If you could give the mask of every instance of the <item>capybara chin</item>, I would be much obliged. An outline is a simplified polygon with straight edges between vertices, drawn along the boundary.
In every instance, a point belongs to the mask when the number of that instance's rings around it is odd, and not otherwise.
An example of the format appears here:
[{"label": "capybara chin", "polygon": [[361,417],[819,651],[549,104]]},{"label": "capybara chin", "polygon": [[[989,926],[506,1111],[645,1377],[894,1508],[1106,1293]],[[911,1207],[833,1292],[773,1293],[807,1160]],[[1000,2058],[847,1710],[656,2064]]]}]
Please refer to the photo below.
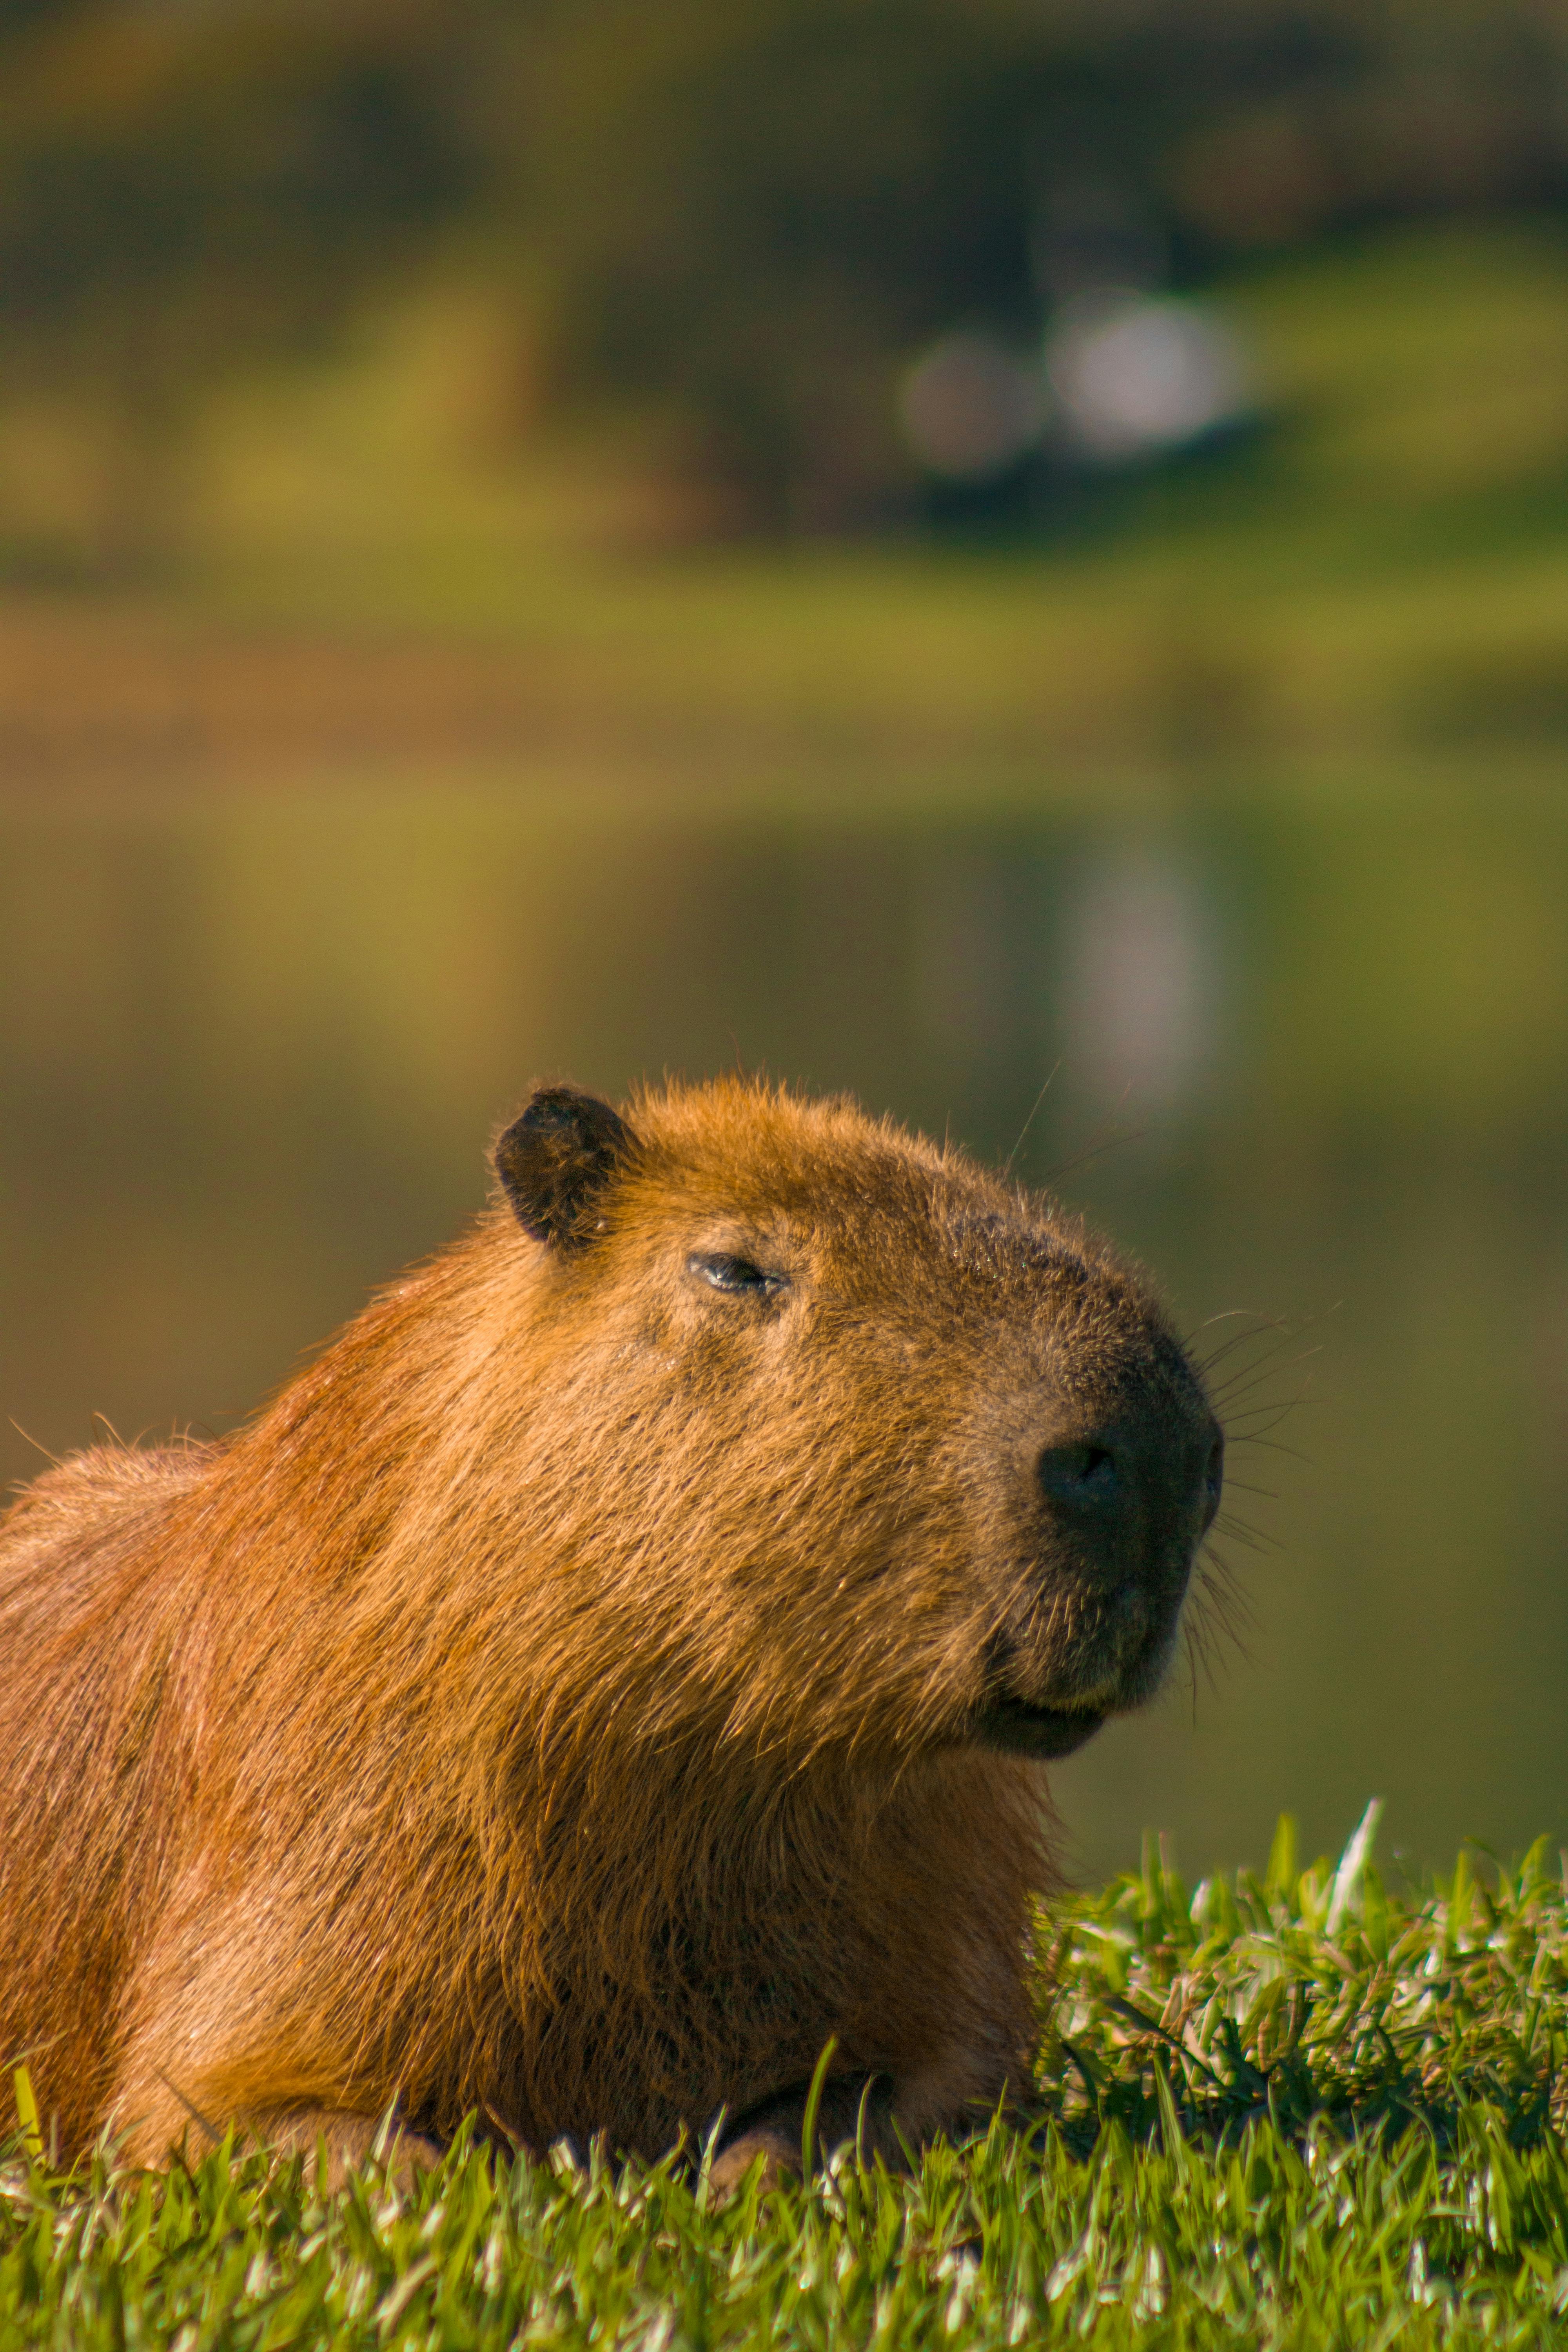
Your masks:
[{"label": "capybara chin", "polygon": [[497,1144],[498,1200],[464,1240],[383,1294],[243,1432],[219,1444],[89,1451],[39,1478],[0,1525],[0,2062],[22,2058],[66,2155],[110,2125],[149,2162],[204,2126],[353,2158],[394,2105],[414,2146],[440,2144],[464,2116],[536,2150],[563,2135],[650,2157],[727,2117],[721,2167],[800,2144],[803,2089],[833,2039],[821,2127],[888,2152],[968,2126],[1029,2084],[1028,1916],[1048,1876],[1042,1766],[1152,1692],[1171,1653],[1190,1568],[1218,1503],[1221,1440],[1198,1378],[1140,1278],[1047,1204],[855,1108],[738,1079],[644,1095],[624,1115],[566,1086],[539,1090]]}]

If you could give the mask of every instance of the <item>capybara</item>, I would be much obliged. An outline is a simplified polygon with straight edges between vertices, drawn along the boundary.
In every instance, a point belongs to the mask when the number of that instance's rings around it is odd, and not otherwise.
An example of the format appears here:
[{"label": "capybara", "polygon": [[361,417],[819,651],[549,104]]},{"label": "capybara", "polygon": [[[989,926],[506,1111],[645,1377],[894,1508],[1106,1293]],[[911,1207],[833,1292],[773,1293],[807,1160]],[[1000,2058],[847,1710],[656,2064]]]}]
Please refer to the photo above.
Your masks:
[{"label": "capybara", "polygon": [[831,2039],[819,2132],[887,2155],[973,2126],[1030,2085],[1032,1897],[1049,1882],[1043,1766],[1153,1692],[1170,1655],[1194,1558],[1217,1507],[1222,1442],[1198,1376],[1141,1278],[1051,1205],[857,1108],[741,1078],[644,1094],[624,1114],[567,1086],[540,1089],[496,1145],[497,1200],[464,1240],[384,1291],[242,1432],[219,1443],[91,1449],[39,1477],[0,1526],[0,2062],[22,2060],[63,2156],[110,2126],[153,2163],[190,2132],[226,2128],[351,2164],[393,2113],[416,2161],[462,2120],[536,2150],[564,2136],[647,2157],[708,2135],[721,2178],[801,2148],[805,2089]]}]

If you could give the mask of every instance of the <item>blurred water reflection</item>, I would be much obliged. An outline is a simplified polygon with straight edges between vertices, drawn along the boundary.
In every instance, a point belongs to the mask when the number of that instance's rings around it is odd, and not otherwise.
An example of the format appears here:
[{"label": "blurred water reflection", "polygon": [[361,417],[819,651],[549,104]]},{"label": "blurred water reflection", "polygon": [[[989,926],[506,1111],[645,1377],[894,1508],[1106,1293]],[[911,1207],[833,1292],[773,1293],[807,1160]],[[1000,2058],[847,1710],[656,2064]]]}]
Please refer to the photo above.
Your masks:
[{"label": "blurred water reflection", "polygon": [[48,1448],[81,1444],[100,1412],[126,1435],[181,1423],[226,1429],[382,1276],[445,1237],[483,1195],[485,1138],[532,1076],[563,1071],[614,1093],[640,1073],[757,1064],[954,1133],[1088,1208],[1159,1271],[1184,1326],[1221,1356],[1242,1533],[1226,1545],[1252,1614],[1247,1649],[1059,1769],[1056,1788],[1085,1873],[1127,1862],[1146,1822],[1171,1830],[1188,1865],[1262,1856],[1276,1811],[1297,1809],[1311,1842],[1331,1843],[1379,1792],[1394,1843],[1435,1857],[1471,1832],[1504,1848],[1568,1827],[1568,810],[1518,803],[1502,826],[1482,804],[1212,800],[1195,787],[1161,825],[1060,817],[657,820],[483,796],[351,794],[0,808],[0,1456],[17,1478]]},{"label": "blurred water reflection", "polygon": [[1218,992],[1216,915],[1189,868],[1168,850],[1152,854],[1135,845],[1089,865],[1081,875],[1065,926],[1064,1049],[1079,1087],[1106,1104],[1125,1098],[1145,1111],[1171,1112],[1189,1096],[1215,1058],[1222,1012]]}]

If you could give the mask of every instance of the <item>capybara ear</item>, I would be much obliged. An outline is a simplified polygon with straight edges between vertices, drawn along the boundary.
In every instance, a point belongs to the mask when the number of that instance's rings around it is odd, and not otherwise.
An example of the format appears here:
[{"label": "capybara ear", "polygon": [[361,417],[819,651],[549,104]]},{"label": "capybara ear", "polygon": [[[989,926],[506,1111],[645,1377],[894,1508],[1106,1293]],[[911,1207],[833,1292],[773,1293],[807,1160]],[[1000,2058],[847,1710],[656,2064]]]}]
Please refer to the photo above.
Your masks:
[{"label": "capybara ear", "polygon": [[573,1087],[559,1086],[536,1089],[521,1114],[503,1131],[494,1149],[494,1165],[521,1224],[534,1238],[569,1248],[587,1242],[600,1226],[599,1198],[615,1173],[635,1155],[635,1135],[609,1104]]}]

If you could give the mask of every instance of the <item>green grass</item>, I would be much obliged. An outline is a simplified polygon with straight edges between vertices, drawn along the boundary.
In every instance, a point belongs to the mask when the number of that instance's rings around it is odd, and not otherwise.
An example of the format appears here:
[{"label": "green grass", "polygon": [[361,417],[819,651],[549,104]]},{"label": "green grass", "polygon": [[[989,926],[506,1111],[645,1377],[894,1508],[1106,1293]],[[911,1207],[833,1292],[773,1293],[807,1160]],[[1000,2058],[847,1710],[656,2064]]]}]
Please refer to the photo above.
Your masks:
[{"label": "green grass", "polygon": [[1152,1851],[1143,1871],[1054,1913],[1038,2132],[1026,2138],[998,2124],[968,2148],[934,2150],[910,2181],[841,2166],[816,2187],[710,2211],[703,2192],[670,2174],[552,2160],[507,2168],[466,2148],[405,2194],[373,2170],[323,2200],[292,2162],[275,2169],[226,2149],[163,2178],[118,2172],[106,2158],[68,2181],[16,2155],[0,2197],[0,2344],[73,2347],[363,2347],[866,2345],[1514,2345],[1568,2342],[1568,2165],[1555,2100],[1568,2043],[1568,1892],[1538,1847],[1521,1864],[1390,1893],[1355,1840],[1339,1866],[1297,1872],[1285,1824],[1265,1878],[1213,1879],[1190,1892]]}]

